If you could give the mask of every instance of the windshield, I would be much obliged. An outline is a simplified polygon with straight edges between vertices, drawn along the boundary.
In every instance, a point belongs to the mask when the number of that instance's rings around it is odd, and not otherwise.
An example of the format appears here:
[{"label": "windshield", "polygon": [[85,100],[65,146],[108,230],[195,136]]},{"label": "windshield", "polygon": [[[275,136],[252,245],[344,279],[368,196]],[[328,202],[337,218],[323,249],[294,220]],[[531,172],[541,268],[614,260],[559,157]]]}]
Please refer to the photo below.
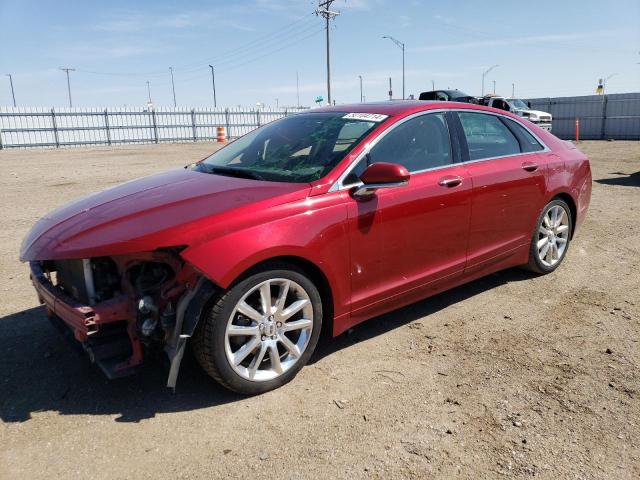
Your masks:
[{"label": "windshield", "polygon": [[319,112],[298,114],[275,121],[251,132],[226,146],[193,167],[203,172],[272,181],[293,182],[310,182],[320,179],[331,171],[351,150],[360,141],[378,124],[387,117],[383,115],[363,113],[359,114],[340,112]]},{"label": "windshield", "polygon": [[521,110],[525,110],[529,108],[527,104],[521,100],[519,99],[512,99],[508,100],[508,102],[513,108]]}]

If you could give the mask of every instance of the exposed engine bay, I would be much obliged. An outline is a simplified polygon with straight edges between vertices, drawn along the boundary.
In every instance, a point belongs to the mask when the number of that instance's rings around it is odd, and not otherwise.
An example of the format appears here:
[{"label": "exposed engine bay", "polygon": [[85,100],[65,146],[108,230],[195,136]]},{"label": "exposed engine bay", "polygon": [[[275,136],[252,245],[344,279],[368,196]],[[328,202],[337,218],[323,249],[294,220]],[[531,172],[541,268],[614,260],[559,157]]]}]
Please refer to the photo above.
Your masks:
[{"label": "exposed engine bay", "polygon": [[110,379],[133,374],[149,355],[165,351],[171,364],[168,386],[174,387],[187,339],[193,334],[204,305],[214,292],[214,285],[200,274],[179,256],[180,249],[174,248],[132,255],[35,262],[31,262],[32,279],[41,302],[45,304],[50,318],[54,324],[67,334],[71,333],[87,353]]}]

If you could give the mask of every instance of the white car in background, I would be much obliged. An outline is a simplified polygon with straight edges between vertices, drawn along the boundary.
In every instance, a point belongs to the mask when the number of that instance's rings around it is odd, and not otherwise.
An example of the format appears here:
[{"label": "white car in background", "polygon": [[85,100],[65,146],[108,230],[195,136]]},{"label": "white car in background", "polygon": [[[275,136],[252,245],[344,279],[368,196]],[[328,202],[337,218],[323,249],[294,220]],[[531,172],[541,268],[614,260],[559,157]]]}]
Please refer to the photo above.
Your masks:
[{"label": "white car in background", "polygon": [[520,99],[514,98],[507,98],[493,95],[489,95],[480,99],[480,104],[491,107],[511,112],[519,116],[526,118],[538,126],[550,132],[552,128],[552,115],[547,112],[539,111],[530,109],[529,105]]}]

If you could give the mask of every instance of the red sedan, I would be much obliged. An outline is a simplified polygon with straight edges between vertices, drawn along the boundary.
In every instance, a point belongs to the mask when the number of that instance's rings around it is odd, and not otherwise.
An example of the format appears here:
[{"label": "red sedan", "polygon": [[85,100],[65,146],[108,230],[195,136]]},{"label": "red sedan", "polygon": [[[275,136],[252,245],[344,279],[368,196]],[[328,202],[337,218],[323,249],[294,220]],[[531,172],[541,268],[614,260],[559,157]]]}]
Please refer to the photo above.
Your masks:
[{"label": "red sedan", "polygon": [[390,102],[325,108],[290,116],[257,129],[196,164],[133,181],[95,194],[54,211],[36,223],[22,244],[21,259],[30,262],[33,283],[52,320],[76,338],[109,378],[130,374],[154,351],[165,351],[171,362],[168,385],[173,387],[188,338],[202,367],[226,388],[251,395],[276,388],[291,380],[312,355],[323,326],[335,336],[365,320],[493,272],[513,266],[525,266],[541,275],[555,270],[563,260],[576,229],[585,217],[592,192],[589,160],[573,146],[521,118],[499,110],[452,102]]}]

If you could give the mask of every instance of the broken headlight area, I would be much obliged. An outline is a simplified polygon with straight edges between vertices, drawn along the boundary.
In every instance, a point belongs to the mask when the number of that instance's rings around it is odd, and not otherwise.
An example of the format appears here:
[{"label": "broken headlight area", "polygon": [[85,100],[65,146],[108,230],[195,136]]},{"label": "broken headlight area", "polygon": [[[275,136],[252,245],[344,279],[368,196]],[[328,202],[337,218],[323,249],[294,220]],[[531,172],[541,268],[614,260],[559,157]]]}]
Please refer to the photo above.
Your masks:
[{"label": "broken headlight area", "polygon": [[189,302],[195,295],[196,287],[201,285],[201,276],[179,256],[179,249],[166,249],[132,255],[37,262],[32,262],[32,278],[41,302],[45,304],[50,317],[57,326],[65,326],[82,345],[93,362],[98,364],[109,378],[124,376],[134,372],[146,356],[165,351],[172,362],[177,353],[183,320]]}]

